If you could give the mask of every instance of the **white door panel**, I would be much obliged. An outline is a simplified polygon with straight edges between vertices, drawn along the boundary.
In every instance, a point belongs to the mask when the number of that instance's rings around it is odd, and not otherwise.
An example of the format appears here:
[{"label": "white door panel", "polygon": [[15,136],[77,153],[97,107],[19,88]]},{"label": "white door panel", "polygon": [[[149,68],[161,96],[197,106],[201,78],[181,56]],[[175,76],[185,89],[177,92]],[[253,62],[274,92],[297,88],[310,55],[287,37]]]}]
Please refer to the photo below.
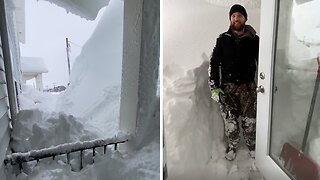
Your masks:
[{"label": "white door panel", "polygon": [[[318,4],[311,1],[298,5],[292,0],[281,1],[279,0],[262,0],[261,7],[260,44],[258,76],[258,85],[265,90],[257,95],[257,142],[256,155],[257,165],[267,179],[290,179],[289,177],[297,177],[293,173],[292,168],[284,165],[284,161],[281,154],[285,143],[289,143],[294,149],[299,151],[309,159],[319,170],[320,154],[320,150],[317,150],[317,144],[320,145],[320,96],[314,96],[320,93],[314,92],[318,66],[316,59],[315,52],[320,52],[320,46],[316,45],[311,45],[301,41],[301,31],[298,33],[297,22],[302,26],[311,24],[307,21],[302,21],[299,16],[302,12],[305,17],[312,17],[312,9],[319,9]],[[306,139],[306,148],[303,148],[303,139]],[[311,129],[306,124],[310,119],[311,125]],[[311,98],[315,98],[315,103],[311,103]],[[314,111],[310,108],[314,105]],[[306,3],[313,3],[314,6]]]}]

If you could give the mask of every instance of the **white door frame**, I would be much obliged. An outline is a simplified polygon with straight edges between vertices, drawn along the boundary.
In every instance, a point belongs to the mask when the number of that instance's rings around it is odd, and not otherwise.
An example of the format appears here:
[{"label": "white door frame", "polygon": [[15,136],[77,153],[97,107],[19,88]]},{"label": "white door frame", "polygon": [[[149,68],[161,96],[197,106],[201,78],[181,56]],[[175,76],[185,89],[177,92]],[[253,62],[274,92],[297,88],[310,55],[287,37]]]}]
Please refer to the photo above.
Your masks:
[{"label": "white door frame", "polygon": [[[279,179],[283,180],[290,179],[286,173],[280,168],[270,156],[270,139],[271,123],[272,87],[273,71],[274,49],[276,17],[277,16],[276,9],[276,0],[261,0],[261,10],[260,33],[259,58],[258,77],[258,86],[264,86],[264,93],[258,93],[257,100],[257,125],[256,150],[256,162],[259,169],[263,174],[265,178],[270,180]],[[262,71],[266,77],[263,79],[259,76]]]}]

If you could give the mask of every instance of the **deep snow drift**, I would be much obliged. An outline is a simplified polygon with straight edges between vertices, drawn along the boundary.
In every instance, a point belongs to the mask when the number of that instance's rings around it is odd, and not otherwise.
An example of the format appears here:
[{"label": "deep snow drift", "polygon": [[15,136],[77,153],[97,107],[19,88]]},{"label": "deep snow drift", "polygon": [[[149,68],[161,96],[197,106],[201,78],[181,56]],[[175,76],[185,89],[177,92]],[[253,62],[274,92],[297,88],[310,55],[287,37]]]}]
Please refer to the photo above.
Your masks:
[{"label": "deep snow drift", "polygon": [[86,122],[96,127],[97,132],[100,137],[106,137],[114,135],[118,127],[119,113],[121,72],[123,25],[123,1],[119,0],[114,0],[109,4],[102,17],[93,34],[83,47],[81,54],[76,58],[71,75],[70,85],[57,101],[57,111],[72,115],[77,117],[84,118]]},{"label": "deep snow drift", "polygon": [[[12,135],[19,145],[24,143],[25,147],[20,147],[15,151],[41,148],[36,144],[40,142],[33,141],[31,137],[42,138],[44,143],[40,143],[42,147],[48,147],[48,145],[54,145],[80,140],[86,140],[98,137],[112,137],[117,133],[119,116],[120,90],[121,65],[122,51],[122,35],[123,1],[119,0],[113,0],[106,9],[105,12],[92,36],[84,46],[80,56],[76,59],[71,76],[71,83],[67,90],[53,98],[45,94],[33,91],[27,88],[23,88],[23,92],[19,98],[27,102],[22,104],[22,109],[31,109],[36,108],[41,111],[21,111],[19,115],[19,120],[14,123],[18,126],[27,126],[21,132],[19,128],[15,128]],[[61,136],[69,136],[61,138],[55,135],[58,131]],[[31,145],[26,145],[26,140]],[[46,141],[50,139],[53,141]]]},{"label": "deep snow drift", "polygon": [[237,158],[231,162],[227,161],[224,157],[225,146],[224,141],[224,128],[218,104],[211,100],[207,80],[208,61],[204,61],[200,67],[186,71],[177,65],[167,66],[164,70],[164,113],[164,119],[168,169],[169,179],[212,179],[213,176],[219,179],[257,179],[262,178],[261,174],[257,171],[253,159],[249,158],[248,150],[243,141],[239,145]]}]

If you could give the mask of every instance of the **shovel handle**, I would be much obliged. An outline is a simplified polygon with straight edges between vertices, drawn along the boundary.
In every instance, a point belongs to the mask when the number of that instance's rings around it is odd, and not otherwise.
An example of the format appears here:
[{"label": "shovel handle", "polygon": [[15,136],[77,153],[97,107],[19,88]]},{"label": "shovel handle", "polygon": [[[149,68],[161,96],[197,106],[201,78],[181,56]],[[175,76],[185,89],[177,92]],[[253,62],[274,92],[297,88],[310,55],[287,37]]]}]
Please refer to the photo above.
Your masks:
[{"label": "shovel handle", "polygon": [[305,152],[306,146],[307,141],[310,127],[312,119],[315,103],[318,91],[320,80],[320,56],[317,57],[318,66],[317,75],[316,79],[313,93],[311,101],[311,103],[308,116],[307,122],[304,135],[302,144],[301,149],[302,152]]}]

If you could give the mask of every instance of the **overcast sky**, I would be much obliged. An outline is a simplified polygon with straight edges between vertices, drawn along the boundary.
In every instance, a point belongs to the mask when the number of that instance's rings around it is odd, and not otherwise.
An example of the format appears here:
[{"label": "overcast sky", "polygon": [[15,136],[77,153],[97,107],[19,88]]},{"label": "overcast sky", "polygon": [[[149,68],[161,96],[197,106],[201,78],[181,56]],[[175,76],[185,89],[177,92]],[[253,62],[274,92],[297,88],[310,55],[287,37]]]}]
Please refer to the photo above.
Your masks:
[{"label": "overcast sky", "polygon": [[[89,21],[73,14],[67,13],[65,9],[45,1],[30,0],[25,5],[26,44],[20,44],[21,56],[34,57],[39,57],[43,58],[49,72],[43,75],[43,80],[44,88],[60,85],[66,85],[68,81],[68,73],[66,53],[66,45],[65,38],[68,37],[71,42],[71,50],[70,54],[71,66],[72,69],[72,64],[77,55],[81,52],[81,47],[86,42],[93,32],[105,8],[100,11],[95,21]],[[32,85],[32,82],[27,83]]]}]

